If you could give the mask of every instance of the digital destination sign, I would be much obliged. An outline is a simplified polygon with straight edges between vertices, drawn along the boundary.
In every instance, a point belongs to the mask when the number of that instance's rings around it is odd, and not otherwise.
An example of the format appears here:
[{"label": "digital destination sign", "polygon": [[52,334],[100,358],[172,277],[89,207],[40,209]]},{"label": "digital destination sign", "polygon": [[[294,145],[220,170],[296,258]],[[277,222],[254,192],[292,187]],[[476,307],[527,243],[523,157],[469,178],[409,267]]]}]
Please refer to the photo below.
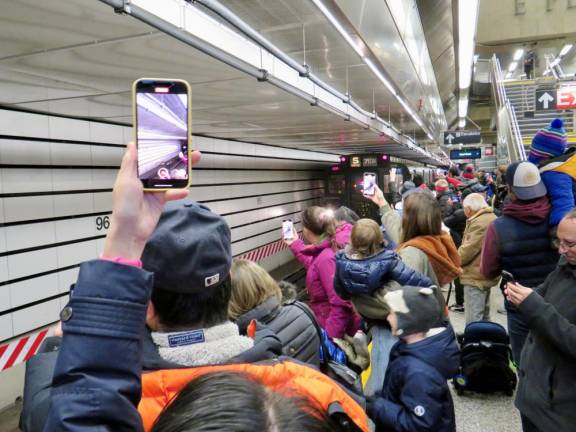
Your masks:
[{"label": "digital destination sign", "polygon": [[467,148],[469,149],[451,150],[450,153],[450,160],[473,159],[480,159],[482,156],[480,148]]}]

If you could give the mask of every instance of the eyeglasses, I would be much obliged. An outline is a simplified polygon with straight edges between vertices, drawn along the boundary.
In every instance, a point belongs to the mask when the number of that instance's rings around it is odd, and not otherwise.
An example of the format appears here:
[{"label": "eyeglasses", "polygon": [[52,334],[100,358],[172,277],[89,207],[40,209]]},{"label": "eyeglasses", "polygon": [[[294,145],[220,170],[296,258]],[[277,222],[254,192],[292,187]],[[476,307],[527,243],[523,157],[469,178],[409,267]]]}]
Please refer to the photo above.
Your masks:
[{"label": "eyeglasses", "polygon": [[569,242],[564,240],[556,239],[555,238],[552,243],[555,248],[559,248],[562,247],[566,249],[571,249],[575,247],[576,247],[576,242]]}]

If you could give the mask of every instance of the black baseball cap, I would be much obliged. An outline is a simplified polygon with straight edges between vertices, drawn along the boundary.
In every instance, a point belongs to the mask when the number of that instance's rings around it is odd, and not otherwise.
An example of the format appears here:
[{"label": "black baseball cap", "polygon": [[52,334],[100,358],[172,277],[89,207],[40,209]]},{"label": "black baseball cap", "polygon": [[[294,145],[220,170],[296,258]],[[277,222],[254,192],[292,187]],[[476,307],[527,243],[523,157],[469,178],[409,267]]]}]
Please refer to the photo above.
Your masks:
[{"label": "black baseball cap", "polygon": [[230,228],[224,219],[203,205],[186,200],[167,203],[156,228],[146,245],[142,257],[143,269],[154,273],[154,286],[170,292],[189,294],[201,294],[218,285],[228,277],[232,261]]}]

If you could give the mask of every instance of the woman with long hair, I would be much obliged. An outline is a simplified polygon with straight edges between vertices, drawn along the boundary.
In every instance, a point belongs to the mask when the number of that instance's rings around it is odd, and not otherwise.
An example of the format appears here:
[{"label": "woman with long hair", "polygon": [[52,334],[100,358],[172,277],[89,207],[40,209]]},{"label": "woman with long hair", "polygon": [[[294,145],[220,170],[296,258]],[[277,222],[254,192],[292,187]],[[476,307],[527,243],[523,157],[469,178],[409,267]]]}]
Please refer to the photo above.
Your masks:
[{"label": "woman with long hair", "polygon": [[270,276],[266,270],[254,262],[235,258],[230,271],[232,291],[228,310],[230,319],[236,322],[241,332],[245,334],[251,322],[256,320],[270,327],[276,334],[282,343],[283,354],[314,365],[319,367],[319,356],[320,340],[315,329],[314,324],[302,309],[308,306],[292,301],[282,305],[282,292],[277,282]]},{"label": "woman with long hair", "polygon": [[302,212],[303,240],[294,235],[294,240],[284,240],[296,258],[307,269],[306,285],[310,298],[310,307],[314,313],[321,327],[325,329],[329,337],[341,339],[346,335],[354,336],[360,325],[360,317],[356,314],[350,301],[344,300],[337,295],[334,289],[335,261],[335,252],[337,248],[335,221],[332,212],[318,206],[312,206]]}]

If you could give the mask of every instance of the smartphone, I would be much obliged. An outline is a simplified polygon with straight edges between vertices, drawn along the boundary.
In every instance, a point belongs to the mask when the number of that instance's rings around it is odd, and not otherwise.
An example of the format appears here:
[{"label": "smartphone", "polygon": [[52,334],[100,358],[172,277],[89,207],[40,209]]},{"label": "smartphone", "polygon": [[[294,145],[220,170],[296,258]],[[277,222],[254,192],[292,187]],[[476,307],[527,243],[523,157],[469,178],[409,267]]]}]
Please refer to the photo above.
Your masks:
[{"label": "smartphone", "polygon": [[363,193],[364,195],[373,196],[375,193],[376,177],[376,173],[367,172],[363,174]]},{"label": "smartphone", "polygon": [[159,191],[178,188],[186,188],[190,185],[191,171],[191,90],[189,84],[183,80],[142,78],[135,81],[133,85],[133,120],[138,156],[138,175],[146,191]]},{"label": "smartphone", "polygon": [[504,270],[503,269],[501,273],[502,279],[502,284],[504,285],[508,283],[516,283],[514,276],[509,272]]},{"label": "smartphone", "polygon": [[451,199],[453,203],[459,203],[461,200],[459,195],[457,194],[452,194],[450,195],[450,199]]},{"label": "smartphone", "polygon": [[294,238],[294,230],[293,221],[290,219],[282,221],[282,227],[283,239],[286,240],[293,240]]}]

